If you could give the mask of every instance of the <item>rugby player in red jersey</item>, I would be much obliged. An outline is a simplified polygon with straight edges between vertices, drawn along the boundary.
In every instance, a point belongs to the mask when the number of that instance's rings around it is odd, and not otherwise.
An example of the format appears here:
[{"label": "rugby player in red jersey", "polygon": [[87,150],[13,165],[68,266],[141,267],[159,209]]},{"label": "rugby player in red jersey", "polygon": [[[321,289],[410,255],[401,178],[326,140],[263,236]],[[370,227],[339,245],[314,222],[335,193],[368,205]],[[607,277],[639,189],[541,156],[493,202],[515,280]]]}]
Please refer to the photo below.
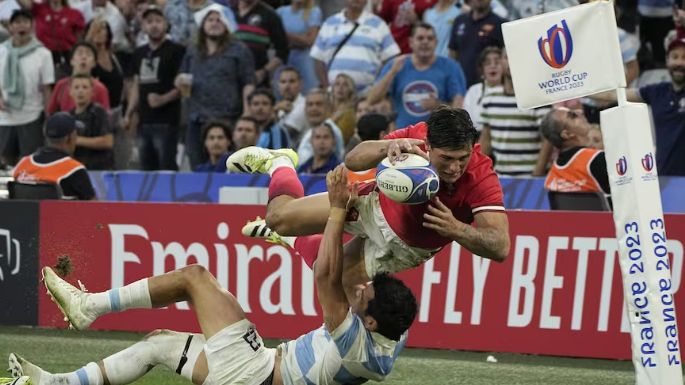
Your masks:
[{"label": "rugby player in red jersey", "polygon": [[[434,110],[427,121],[392,132],[382,140],[362,142],[346,155],[345,164],[350,170],[359,171],[374,167],[387,156],[392,160],[404,153],[414,153],[427,158],[440,177],[440,190],[434,199],[424,204],[406,205],[391,200],[378,191],[374,181],[355,186],[359,197],[350,202],[345,231],[357,236],[345,246],[345,253],[363,253],[366,267],[361,272],[360,281],[380,272],[397,272],[418,266],[454,240],[476,255],[501,262],[508,256],[510,245],[507,216],[504,210],[502,189],[490,159],[480,152],[480,146],[476,144],[477,133],[467,112],[461,109],[442,106]],[[227,161],[228,170],[236,172],[267,173],[271,175],[266,220],[251,221],[243,229],[243,234],[293,246],[312,266],[321,236],[303,236],[320,233],[324,229],[329,209],[327,193],[306,196],[294,168],[297,162],[297,155],[290,149],[273,150],[251,147],[235,152]]]}]

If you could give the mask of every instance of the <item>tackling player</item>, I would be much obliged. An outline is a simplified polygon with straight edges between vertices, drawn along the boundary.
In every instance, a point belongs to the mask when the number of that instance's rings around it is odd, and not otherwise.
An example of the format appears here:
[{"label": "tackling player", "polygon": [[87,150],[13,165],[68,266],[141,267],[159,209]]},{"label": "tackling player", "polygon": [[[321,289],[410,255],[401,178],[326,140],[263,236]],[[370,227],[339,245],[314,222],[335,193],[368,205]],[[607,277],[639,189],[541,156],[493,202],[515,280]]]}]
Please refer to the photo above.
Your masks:
[{"label": "tackling player", "polygon": [[[161,307],[180,301],[191,301],[203,335],[158,330],[148,335],[140,342],[97,363],[92,362],[71,373],[51,374],[15,354],[10,355],[10,370],[15,377],[30,376],[34,385],[118,385],[130,383],[141,377],[156,365],[161,364],[199,385],[219,385],[240,384],[251,385],[360,384],[369,380],[381,381],[389,374],[399,353],[406,343],[407,330],[414,320],[417,310],[416,298],[401,281],[385,274],[376,275],[371,282],[361,283],[354,281],[363,265],[361,260],[343,259],[343,229],[347,203],[355,200],[348,190],[345,167],[340,166],[326,176],[330,208],[316,263],[314,267],[318,296],[323,312],[324,325],[292,341],[284,343],[273,349],[266,348],[254,326],[246,317],[235,297],[221,287],[213,276],[201,265],[189,266],[166,274],[145,279],[101,293],[85,293],[60,278],[48,267],[43,269],[45,284],[60,309],[76,329],[85,329],[100,315],[135,308]],[[359,243],[351,242],[346,247],[360,247]]]},{"label": "tackling player", "polygon": [[[392,201],[376,190],[375,181],[360,185],[360,197],[348,213],[345,231],[364,238],[363,252],[366,265],[366,277],[372,277],[379,271],[398,272],[421,264],[451,242],[456,241],[474,254],[500,262],[508,255],[510,245],[507,216],[504,211],[502,189],[489,158],[480,152],[480,146],[476,144],[477,133],[467,112],[461,109],[442,106],[434,110],[427,121],[392,132],[382,140],[361,142],[346,156],[345,163],[350,170],[357,171],[373,168],[386,156],[392,160],[404,152],[418,154],[427,158],[438,173],[441,184],[437,197],[427,204],[405,205]],[[326,193],[306,196],[295,171],[297,156],[291,149],[269,150],[250,146],[235,153],[227,160],[227,168],[234,172],[267,173],[271,175],[266,221],[259,220],[248,223],[243,229],[243,234],[289,244],[299,250],[316,249],[318,245],[307,237],[288,237],[320,233],[325,225],[329,207]],[[306,260],[311,267],[313,261]]]}]

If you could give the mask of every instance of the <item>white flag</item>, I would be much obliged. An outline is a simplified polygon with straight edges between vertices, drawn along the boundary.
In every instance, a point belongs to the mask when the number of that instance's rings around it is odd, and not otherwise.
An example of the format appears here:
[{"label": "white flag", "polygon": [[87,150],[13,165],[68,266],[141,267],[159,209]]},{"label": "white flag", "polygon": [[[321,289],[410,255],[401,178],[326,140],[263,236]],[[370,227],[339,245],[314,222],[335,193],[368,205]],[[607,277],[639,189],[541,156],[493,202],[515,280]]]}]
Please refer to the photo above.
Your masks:
[{"label": "white flag", "polygon": [[612,2],[598,1],[503,24],[502,28],[518,107],[524,109],[537,107],[626,86],[616,22]]}]

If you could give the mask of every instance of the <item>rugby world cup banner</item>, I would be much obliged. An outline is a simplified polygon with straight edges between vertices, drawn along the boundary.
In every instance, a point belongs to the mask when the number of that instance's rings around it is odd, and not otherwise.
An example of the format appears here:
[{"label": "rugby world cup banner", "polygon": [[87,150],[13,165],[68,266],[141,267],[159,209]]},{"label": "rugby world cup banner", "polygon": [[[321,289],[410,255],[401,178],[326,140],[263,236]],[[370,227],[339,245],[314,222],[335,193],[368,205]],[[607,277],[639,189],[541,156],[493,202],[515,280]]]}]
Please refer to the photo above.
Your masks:
[{"label": "rugby world cup banner", "polygon": [[612,2],[598,1],[502,24],[502,29],[518,107],[524,109],[532,108],[626,86],[617,28]]},{"label": "rugby world cup banner", "polygon": [[[476,257],[454,243],[423,265],[399,275],[414,291],[420,305],[420,311],[410,333],[409,345],[419,347],[626,359],[631,358],[629,333],[630,324],[625,312],[613,221],[610,213],[544,212],[509,212],[512,246],[507,262],[500,264]],[[219,284],[233,293],[263,336],[269,338],[293,338],[322,325],[322,313],[316,301],[313,273],[294,252],[284,247],[241,236],[240,230],[247,220],[265,213],[261,206],[66,202],[41,202],[40,265],[55,265],[60,257],[69,256],[73,271],[65,278],[75,284],[78,278],[91,291],[102,291],[193,263],[203,264],[216,276]],[[159,328],[199,331],[192,309],[185,303],[161,309],[128,311],[104,316],[91,326],[96,329],[147,331]],[[679,310],[685,309],[684,297],[678,294],[683,271],[683,244],[685,240],[685,215],[669,215],[663,218],[670,232],[667,244],[672,272],[671,284]],[[39,326],[66,327],[59,312],[43,291],[39,290]]]},{"label": "rugby world cup banner", "polygon": [[669,260],[667,236],[673,236],[664,219],[661,203],[649,111],[645,104],[629,103],[601,112],[602,129],[607,145],[605,149],[614,208],[614,217],[620,255],[619,259],[624,283],[624,291],[631,328],[633,357],[638,384],[656,384],[661,385],[682,384],[681,358],[676,317],[676,307],[673,295],[672,266]]}]

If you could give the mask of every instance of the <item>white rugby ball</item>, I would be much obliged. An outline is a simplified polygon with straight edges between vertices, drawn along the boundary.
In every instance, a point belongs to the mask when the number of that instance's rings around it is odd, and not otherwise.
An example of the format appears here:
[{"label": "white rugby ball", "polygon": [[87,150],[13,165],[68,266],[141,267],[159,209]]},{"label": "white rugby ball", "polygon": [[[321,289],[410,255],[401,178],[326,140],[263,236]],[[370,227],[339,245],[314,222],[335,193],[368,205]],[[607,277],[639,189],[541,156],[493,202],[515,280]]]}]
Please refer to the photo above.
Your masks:
[{"label": "white rugby ball", "polygon": [[394,165],[386,158],[377,166],[376,179],[378,188],[382,193],[392,200],[404,204],[419,204],[427,202],[435,196],[439,189],[439,177],[428,161],[419,155],[404,153],[396,160]]}]

